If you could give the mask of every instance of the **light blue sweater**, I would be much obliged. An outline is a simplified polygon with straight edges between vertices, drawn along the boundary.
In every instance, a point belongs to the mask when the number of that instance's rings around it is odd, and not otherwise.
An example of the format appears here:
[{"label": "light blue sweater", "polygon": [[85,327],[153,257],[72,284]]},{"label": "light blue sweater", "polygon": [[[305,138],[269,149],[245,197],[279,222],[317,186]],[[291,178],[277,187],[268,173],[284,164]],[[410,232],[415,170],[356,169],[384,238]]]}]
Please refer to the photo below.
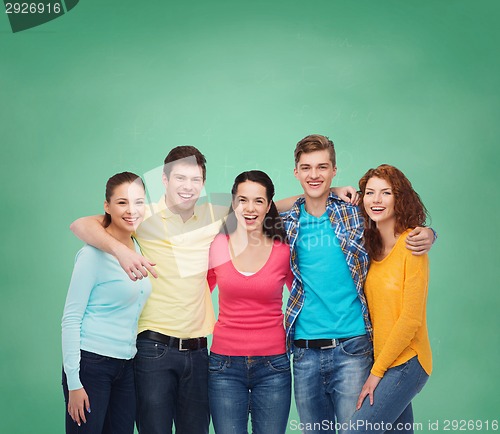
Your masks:
[{"label": "light blue sweater", "polygon": [[132,359],[136,353],[136,345],[137,323],[145,302],[151,291],[151,281],[147,278],[132,282],[114,257],[89,245],[85,245],[77,254],[62,319],[62,344],[64,369],[67,377],[69,391],[83,387],[79,379],[80,357],[80,349],[118,359]]}]

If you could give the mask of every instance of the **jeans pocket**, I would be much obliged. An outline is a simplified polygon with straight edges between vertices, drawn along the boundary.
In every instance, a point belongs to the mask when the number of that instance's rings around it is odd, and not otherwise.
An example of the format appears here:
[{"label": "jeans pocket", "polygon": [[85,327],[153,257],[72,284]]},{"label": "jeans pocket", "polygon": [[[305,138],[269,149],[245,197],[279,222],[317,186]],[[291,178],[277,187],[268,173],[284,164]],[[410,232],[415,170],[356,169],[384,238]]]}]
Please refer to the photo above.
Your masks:
[{"label": "jeans pocket", "polygon": [[224,371],[227,365],[227,358],[223,356],[217,354],[211,353],[209,356],[209,360],[208,367],[209,373],[216,374]]},{"label": "jeans pocket", "polygon": [[272,370],[278,372],[283,372],[290,371],[290,363],[288,357],[284,354],[285,355],[281,355],[274,357],[270,358],[268,361],[268,365],[271,369]]},{"label": "jeans pocket", "polygon": [[353,356],[364,356],[368,355],[373,352],[373,347],[371,342],[367,335],[362,335],[364,336],[359,336],[340,343],[340,347],[345,354]]},{"label": "jeans pocket", "polygon": [[91,352],[85,351],[86,350],[81,350],[81,357],[82,361],[83,361],[90,364],[96,364],[101,363],[109,359],[107,356],[105,356]]},{"label": "jeans pocket", "polygon": [[135,357],[137,358],[150,359],[154,359],[162,357],[167,351],[167,347],[163,344],[148,340],[140,339],[136,342],[137,349],[137,353]]},{"label": "jeans pocket", "polygon": [[306,349],[304,348],[294,347],[293,354],[293,363],[299,362],[303,357],[305,355]]}]

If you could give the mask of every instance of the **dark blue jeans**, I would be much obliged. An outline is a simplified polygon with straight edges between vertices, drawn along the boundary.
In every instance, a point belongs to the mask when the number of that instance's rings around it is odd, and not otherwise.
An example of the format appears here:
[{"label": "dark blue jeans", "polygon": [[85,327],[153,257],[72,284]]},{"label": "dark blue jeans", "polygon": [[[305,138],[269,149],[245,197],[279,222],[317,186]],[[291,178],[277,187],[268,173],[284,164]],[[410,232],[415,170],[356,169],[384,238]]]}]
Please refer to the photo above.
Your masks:
[{"label": "dark blue jeans", "polygon": [[286,430],[291,400],[291,376],[290,363],[286,355],[252,357],[240,356],[223,356],[211,352],[209,362],[209,396],[211,413],[216,434],[248,434],[248,420],[251,413],[252,433],[257,434],[284,434]]},{"label": "dark blue jeans", "polygon": [[134,368],[136,384],[137,404],[137,427],[140,434],[171,434],[174,422],[176,434],[207,434],[210,420],[208,400],[208,354],[207,349],[189,350],[183,351],[152,340],[138,338],[137,343],[137,353],[134,360]]},{"label": "dark blue jeans", "polygon": [[133,434],[136,404],[134,383],[133,360],[124,360],[111,358],[82,350],[80,365],[80,380],[89,398],[91,412],[86,414],[87,422],[79,427],[70,417],[67,410],[69,395],[66,377],[63,369],[63,378],[62,382],[66,405],[66,434]]}]

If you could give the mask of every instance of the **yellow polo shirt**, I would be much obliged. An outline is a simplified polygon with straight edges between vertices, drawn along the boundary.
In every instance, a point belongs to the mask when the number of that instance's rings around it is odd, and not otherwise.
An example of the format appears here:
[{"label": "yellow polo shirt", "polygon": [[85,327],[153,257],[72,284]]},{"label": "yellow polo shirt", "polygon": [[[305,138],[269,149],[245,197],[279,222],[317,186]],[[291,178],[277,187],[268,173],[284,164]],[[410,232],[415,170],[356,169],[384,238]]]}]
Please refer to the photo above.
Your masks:
[{"label": "yellow polo shirt", "polygon": [[180,338],[188,338],[205,336],[212,333],[215,320],[209,287],[206,279],[208,264],[209,250],[211,243],[220,230],[222,219],[227,213],[227,208],[208,204],[196,206],[192,217],[184,223],[180,216],[169,211],[163,198],[157,203],[151,205],[145,219],[135,233],[144,256],[156,264],[158,279],[151,278],[152,291],[139,320],[138,331],[150,330]]}]

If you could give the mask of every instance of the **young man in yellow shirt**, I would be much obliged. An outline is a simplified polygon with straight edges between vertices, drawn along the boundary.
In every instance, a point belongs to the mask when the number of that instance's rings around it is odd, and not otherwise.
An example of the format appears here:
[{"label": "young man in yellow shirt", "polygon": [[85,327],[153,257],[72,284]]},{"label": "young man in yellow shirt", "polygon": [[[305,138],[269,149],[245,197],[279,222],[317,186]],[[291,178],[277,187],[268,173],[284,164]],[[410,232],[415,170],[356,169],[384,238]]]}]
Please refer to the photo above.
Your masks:
[{"label": "young man in yellow shirt", "polygon": [[178,434],[207,434],[210,420],[207,394],[208,370],[207,335],[212,333],[215,320],[210,293],[206,279],[209,248],[221,225],[221,218],[227,214],[227,207],[219,207],[209,204],[197,205],[206,177],[205,157],[193,146],[180,146],[171,150],[165,159],[162,178],[166,193],[158,203],[150,205],[149,214],[137,230],[135,235],[145,256],[136,254],[105,232],[101,224],[103,216],[85,217],[70,225],[75,234],[84,241],[117,257],[121,265],[132,280],[141,279],[150,272],[155,278],[152,282],[153,289],[139,320],[137,344],[137,354],[134,361],[137,397],[137,426],[140,433],[155,434],[171,433],[173,423]]}]

